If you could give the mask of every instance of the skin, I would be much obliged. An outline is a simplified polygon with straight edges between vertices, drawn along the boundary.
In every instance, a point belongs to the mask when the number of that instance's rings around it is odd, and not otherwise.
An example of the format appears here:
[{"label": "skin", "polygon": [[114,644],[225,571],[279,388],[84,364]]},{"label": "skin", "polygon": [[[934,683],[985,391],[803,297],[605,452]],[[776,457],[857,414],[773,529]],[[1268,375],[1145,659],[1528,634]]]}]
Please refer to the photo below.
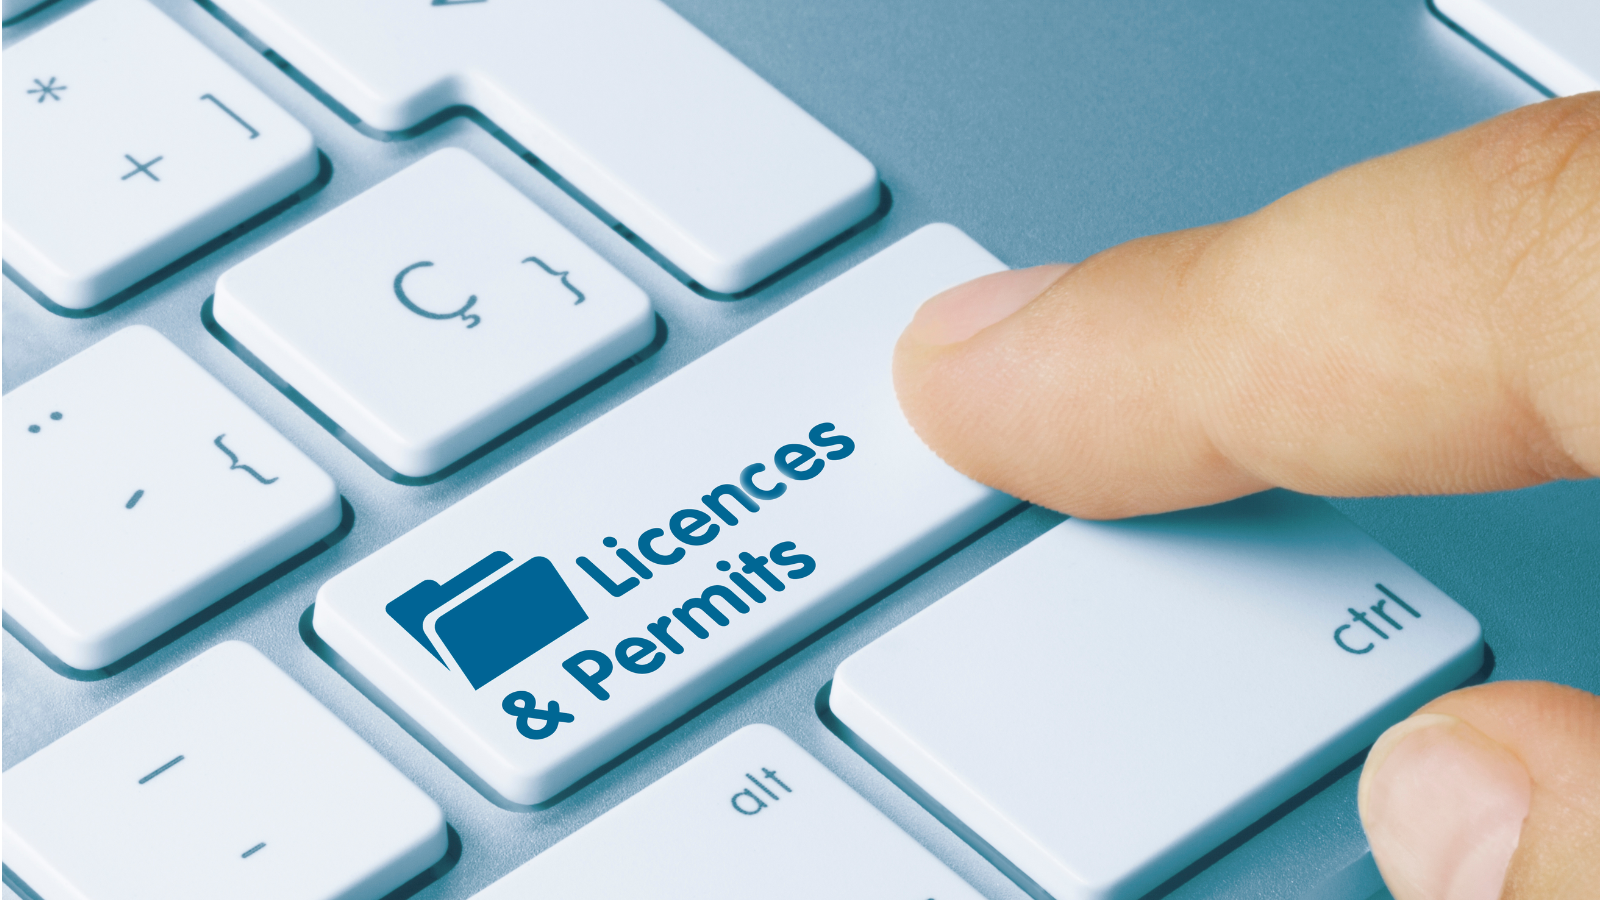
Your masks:
[{"label": "skin", "polygon": [[[905,414],[924,440],[956,469],[1014,495],[1082,518],[1117,518],[1215,503],[1274,486],[1334,497],[1500,490],[1600,475],[1600,93],[1527,106],[1455,134],[1337,172],[1241,219],[1128,242],[1077,264],[998,273],[930,299],[902,336],[894,360],[895,385]],[[1362,815],[1379,865],[1398,900],[1600,897],[1600,699],[1583,691],[1529,682],[1493,684],[1451,693],[1394,728],[1375,746],[1362,777]]]}]

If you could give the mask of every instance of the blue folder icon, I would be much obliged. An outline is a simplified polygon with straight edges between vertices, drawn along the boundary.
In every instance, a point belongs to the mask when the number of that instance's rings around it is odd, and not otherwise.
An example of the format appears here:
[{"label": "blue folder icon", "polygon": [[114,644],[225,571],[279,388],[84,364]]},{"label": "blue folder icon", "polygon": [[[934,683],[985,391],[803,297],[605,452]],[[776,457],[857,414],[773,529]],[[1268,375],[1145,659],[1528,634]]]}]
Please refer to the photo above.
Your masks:
[{"label": "blue folder icon", "polygon": [[[480,688],[587,620],[587,615],[549,559],[536,557],[515,568],[436,620],[435,632],[474,689]],[[422,626],[428,615],[511,562],[510,555],[496,550],[443,584],[426,579],[386,605],[386,613],[444,665],[444,660]]]}]

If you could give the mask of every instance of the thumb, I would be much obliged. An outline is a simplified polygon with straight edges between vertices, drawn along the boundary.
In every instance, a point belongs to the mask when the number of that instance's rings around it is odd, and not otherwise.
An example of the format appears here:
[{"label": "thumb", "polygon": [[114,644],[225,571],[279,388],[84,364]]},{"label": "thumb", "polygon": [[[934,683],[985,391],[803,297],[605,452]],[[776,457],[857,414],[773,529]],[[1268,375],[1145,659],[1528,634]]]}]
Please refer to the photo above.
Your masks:
[{"label": "thumb", "polygon": [[1461,690],[1440,698],[1383,734],[1369,753],[1359,786],[1360,815],[1381,873],[1395,900],[1521,900],[1577,900],[1600,897],[1600,696],[1543,682],[1500,682]]},{"label": "thumb", "polygon": [[1338,172],[1240,220],[1128,242],[1075,265],[1000,272],[953,289],[924,304],[896,347],[895,381],[902,407],[922,438],[955,468],[1009,493],[1071,514],[1104,519],[1214,503],[1274,485],[1334,496],[1495,490],[1600,473],[1600,97],[1599,92],[1526,107],[1455,134]]}]

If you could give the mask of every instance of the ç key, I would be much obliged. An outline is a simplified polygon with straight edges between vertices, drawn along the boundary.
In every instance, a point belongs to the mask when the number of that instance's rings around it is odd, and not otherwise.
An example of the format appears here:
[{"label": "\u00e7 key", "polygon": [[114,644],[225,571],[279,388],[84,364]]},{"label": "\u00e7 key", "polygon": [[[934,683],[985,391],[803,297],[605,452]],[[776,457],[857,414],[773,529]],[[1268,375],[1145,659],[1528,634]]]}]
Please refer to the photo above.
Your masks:
[{"label": "\u00e7 key", "polygon": [[930,224],[663,380],[327,582],[318,593],[312,625],[322,639],[501,798],[521,805],[542,803],[824,624],[873,595],[1017,503],[947,467],[919,440],[898,410],[887,366],[894,342],[920,303],[943,289],[1002,267],[992,255],[950,225]]}]

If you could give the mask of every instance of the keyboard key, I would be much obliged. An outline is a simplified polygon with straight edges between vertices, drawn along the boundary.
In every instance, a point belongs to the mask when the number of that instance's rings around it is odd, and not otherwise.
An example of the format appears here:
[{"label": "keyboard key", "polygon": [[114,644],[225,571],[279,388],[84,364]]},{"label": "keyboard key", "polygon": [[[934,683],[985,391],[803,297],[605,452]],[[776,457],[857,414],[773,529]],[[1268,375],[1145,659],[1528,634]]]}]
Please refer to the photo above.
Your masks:
[{"label": "keyboard key", "polygon": [[981,896],[779,730],[766,725],[748,725],[476,895],[474,900],[519,900],[530,897],[606,900],[623,897],[692,897],[702,900],[740,900],[753,896],[781,900],[909,898],[947,900],[977,900]]},{"label": "keyboard key", "polygon": [[[658,0],[591,0],[581,3],[412,3],[401,5],[385,0],[220,0],[217,5],[367,124],[388,131],[407,129],[454,105],[473,106],[700,284],[714,291],[735,292],[749,287],[871,213],[880,202],[876,171],[868,160]],[[529,36],[540,36],[532,53]]]},{"label": "keyboard key", "polygon": [[450,148],[433,154],[227,272],[218,282],[214,307],[216,322],[391,469],[405,476],[430,475],[648,345],[655,334],[655,316],[645,293],[518,191],[465,151]]},{"label": "keyboard key", "polygon": [[41,4],[45,0],[4,0],[0,5],[0,18],[7,22]]},{"label": "keyboard key", "polygon": [[4,773],[4,863],[41,897],[87,900],[216,900],[367,900],[381,897],[437,862],[446,850],[447,832],[440,807],[284,673],[249,645],[230,641],[207,651]]},{"label": "keyboard key", "polygon": [[1600,89],[1600,5],[1591,0],[1435,0],[1437,11],[1556,95],[1567,96]]},{"label": "keyboard key", "polygon": [[316,177],[320,163],[308,131],[192,36],[144,0],[97,0],[5,51],[3,82],[8,93],[4,131],[4,260],[56,305],[73,309],[93,307],[296,191]]},{"label": "keyboard key", "polygon": [[992,256],[950,225],[924,228],[693,363],[327,582],[319,592],[312,625],[323,639],[493,790],[521,805],[543,802],[822,625],[882,589],[1017,502],[956,474],[923,445],[898,411],[888,370],[892,346],[919,303],[946,287],[1002,268]]},{"label": "keyboard key", "polygon": [[3,508],[5,603],[14,619],[61,661],[80,669],[98,669],[115,661],[330,533],[341,521],[341,503],[332,479],[205,371],[154,330],[135,325],[121,331],[6,395],[3,407],[5,500]]},{"label": "keyboard key", "polygon": [[1113,523],[1069,520],[844,661],[833,680],[829,704],[843,723],[1051,896],[1061,899],[1140,897],[1370,744],[1383,729],[1471,676],[1484,660],[1480,629],[1474,617],[1319,500],[1276,492],[1201,510]]}]

